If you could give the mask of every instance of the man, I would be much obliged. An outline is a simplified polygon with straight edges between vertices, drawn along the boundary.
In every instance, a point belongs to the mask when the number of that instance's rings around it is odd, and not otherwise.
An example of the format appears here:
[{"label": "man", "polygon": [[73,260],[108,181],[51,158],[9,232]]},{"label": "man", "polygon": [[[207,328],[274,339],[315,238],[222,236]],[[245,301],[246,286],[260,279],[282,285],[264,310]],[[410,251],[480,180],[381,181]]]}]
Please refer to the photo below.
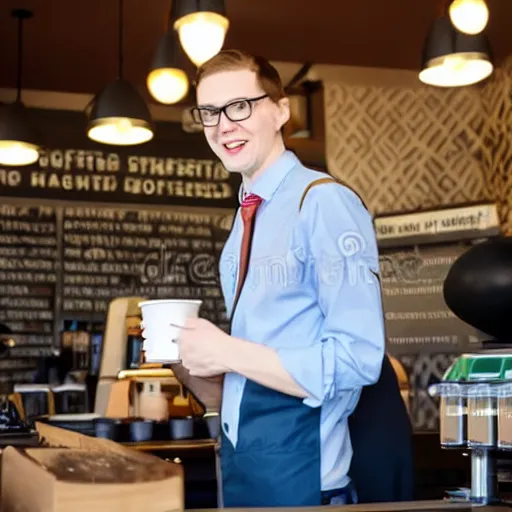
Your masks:
[{"label": "man", "polygon": [[379,377],[384,354],[384,331],[378,272],[378,253],[371,216],[355,193],[321,173],[304,167],[294,154],[285,149],[281,130],[290,117],[289,104],[277,72],[266,60],[233,50],[221,52],[198,69],[197,77],[197,107],[192,113],[203,125],[207,141],[228,171],[242,173],[241,206],[221,256],[220,271],[224,297],[232,325],[230,336],[205,319],[194,319],[185,325],[179,340],[183,368],[175,372],[201,398],[207,386],[223,385],[221,417],[222,426],[221,453],[224,505],[229,507],[256,506],[307,506],[352,503],[356,497],[348,475],[352,453],[347,419],[356,406],[362,387],[375,383]]}]

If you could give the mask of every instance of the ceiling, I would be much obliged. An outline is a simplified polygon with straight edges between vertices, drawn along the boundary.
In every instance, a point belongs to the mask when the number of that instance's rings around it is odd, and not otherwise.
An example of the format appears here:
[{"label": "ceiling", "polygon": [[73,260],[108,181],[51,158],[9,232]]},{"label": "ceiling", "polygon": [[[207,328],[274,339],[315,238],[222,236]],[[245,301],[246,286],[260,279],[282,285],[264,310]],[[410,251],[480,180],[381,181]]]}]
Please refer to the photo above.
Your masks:
[{"label": "ceiling", "polygon": [[[273,61],[305,62],[343,65],[396,68],[418,70],[424,37],[431,22],[439,11],[440,0],[226,0],[226,7],[231,23],[225,47],[236,47],[260,54]],[[94,94],[116,76],[117,56],[117,0],[2,0],[0,10],[0,87],[14,87],[16,70],[16,21],[11,18],[10,11],[15,6],[33,10],[35,17],[25,24],[24,53],[24,88]],[[125,76],[143,89],[146,74],[157,40],[163,31],[170,7],[170,0],[125,0]],[[509,29],[512,18],[512,0],[488,0],[491,14],[488,31],[497,64],[512,51],[512,34]]]}]

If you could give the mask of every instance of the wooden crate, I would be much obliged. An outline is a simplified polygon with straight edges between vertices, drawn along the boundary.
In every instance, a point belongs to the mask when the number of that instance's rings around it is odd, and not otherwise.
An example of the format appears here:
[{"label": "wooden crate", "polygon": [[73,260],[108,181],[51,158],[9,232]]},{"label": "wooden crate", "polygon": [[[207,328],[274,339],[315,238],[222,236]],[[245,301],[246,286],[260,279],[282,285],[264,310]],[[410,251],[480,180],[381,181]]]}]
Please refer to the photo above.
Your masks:
[{"label": "wooden crate", "polygon": [[41,447],[19,449],[9,446],[2,451],[1,512],[141,512],[181,512],[184,508],[184,489],[183,468],[179,465],[164,461],[154,456],[129,449],[106,439],[98,439],[39,423],[37,427],[43,442]]}]

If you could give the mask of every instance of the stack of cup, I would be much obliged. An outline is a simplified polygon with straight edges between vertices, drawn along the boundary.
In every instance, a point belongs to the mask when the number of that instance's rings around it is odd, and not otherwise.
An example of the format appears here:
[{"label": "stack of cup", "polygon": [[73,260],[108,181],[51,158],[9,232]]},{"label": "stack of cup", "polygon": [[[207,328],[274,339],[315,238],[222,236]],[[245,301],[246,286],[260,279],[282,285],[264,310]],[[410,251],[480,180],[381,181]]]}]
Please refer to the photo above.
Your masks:
[{"label": "stack of cup", "polygon": [[150,300],[139,303],[142,315],[142,334],[144,341],[145,361],[149,363],[173,363],[180,362],[179,347],[177,341],[188,318],[197,318],[202,301],[198,300],[164,299],[166,300]]}]

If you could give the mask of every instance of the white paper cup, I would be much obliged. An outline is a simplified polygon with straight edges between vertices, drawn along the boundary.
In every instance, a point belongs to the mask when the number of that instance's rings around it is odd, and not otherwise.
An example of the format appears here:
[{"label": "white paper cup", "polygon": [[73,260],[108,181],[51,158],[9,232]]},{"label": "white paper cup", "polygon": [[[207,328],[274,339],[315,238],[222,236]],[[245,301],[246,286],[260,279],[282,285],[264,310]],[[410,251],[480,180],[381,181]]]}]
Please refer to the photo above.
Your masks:
[{"label": "white paper cup", "polygon": [[138,303],[141,309],[143,326],[142,333],[144,341],[145,360],[150,363],[169,363],[180,362],[178,340],[187,319],[198,317],[199,311],[202,301],[198,300],[166,299],[164,300],[151,300]]}]

